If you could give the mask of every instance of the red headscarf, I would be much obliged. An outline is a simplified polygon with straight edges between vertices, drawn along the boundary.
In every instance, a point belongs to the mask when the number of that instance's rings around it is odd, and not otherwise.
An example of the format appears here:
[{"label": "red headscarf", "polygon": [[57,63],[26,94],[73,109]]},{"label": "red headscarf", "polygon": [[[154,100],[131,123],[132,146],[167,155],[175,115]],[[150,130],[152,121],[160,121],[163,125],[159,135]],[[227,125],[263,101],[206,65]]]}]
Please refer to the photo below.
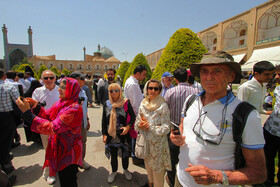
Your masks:
[{"label": "red headscarf", "polygon": [[50,118],[52,120],[54,120],[57,116],[57,115],[62,108],[64,108],[64,107],[74,103],[78,103],[78,96],[80,92],[80,88],[79,84],[75,79],[69,78],[63,78],[66,79],[65,97],[64,99],[59,99],[51,108],[51,110],[49,110]]}]

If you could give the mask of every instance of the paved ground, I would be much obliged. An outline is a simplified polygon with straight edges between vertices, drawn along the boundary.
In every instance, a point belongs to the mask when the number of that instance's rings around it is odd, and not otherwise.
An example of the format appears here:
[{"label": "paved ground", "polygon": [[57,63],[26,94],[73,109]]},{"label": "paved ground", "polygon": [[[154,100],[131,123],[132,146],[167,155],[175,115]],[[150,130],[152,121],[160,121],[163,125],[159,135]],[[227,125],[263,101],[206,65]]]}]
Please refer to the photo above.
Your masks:
[{"label": "paved ground", "polygon": [[[141,167],[133,165],[131,159],[130,162],[129,169],[132,173],[133,177],[133,181],[127,181],[122,173],[121,161],[119,157],[119,172],[114,182],[109,185],[107,182],[107,178],[111,170],[110,161],[105,157],[104,150],[104,144],[102,141],[101,126],[101,122],[102,110],[99,106],[94,108],[89,108],[89,115],[91,127],[88,133],[87,152],[86,156],[86,160],[92,167],[88,170],[81,170],[78,174],[78,181],[79,187],[104,187],[109,186],[131,187],[136,187],[144,185],[147,180],[147,177],[145,169]],[[14,156],[13,163],[16,169],[10,175],[14,174],[18,176],[15,186],[41,187],[48,186],[42,176],[43,171],[41,170],[44,160],[44,152],[43,148],[39,145],[35,143],[27,143],[25,138],[23,126],[17,129],[21,136],[21,142],[22,144],[18,147],[13,149]],[[262,115],[262,124],[268,116]],[[54,184],[55,187],[60,187],[59,182]],[[164,187],[169,186],[165,183]]]},{"label": "paved ground", "polygon": [[[86,160],[92,167],[88,170],[81,170],[78,174],[78,183],[79,187],[103,187],[112,186],[129,187],[131,186],[136,187],[144,185],[147,180],[146,170],[141,167],[133,165],[130,159],[130,164],[128,169],[132,172],[133,177],[133,181],[127,181],[121,172],[123,172],[120,157],[119,160],[119,167],[118,174],[115,179],[113,183],[109,185],[107,182],[107,178],[111,169],[110,162],[107,158],[104,153],[104,144],[102,141],[101,126],[101,122],[102,110],[99,106],[94,108],[89,108],[89,115],[91,127],[88,133],[87,152],[86,156]],[[11,174],[17,175],[17,180],[14,186],[42,187],[49,186],[46,182],[42,177],[42,167],[44,160],[44,152],[43,148],[39,145],[35,143],[27,143],[25,138],[23,126],[17,129],[21,136],[21,146],[12,149],[14,156],[13,163],[16,169]],[[54,184],[55,187],[60,187],[59,182]]]}]

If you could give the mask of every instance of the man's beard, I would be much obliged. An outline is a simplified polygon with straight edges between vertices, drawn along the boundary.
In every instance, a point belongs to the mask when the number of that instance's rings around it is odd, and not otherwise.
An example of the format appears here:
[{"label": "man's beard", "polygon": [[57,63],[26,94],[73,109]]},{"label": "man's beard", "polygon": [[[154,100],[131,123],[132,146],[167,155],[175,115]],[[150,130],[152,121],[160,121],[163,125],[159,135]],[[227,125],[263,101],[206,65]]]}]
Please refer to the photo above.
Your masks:
[{"label": "man's beard", "polygon": [[108,77],[108,81],[111,81],[109,82],[114,81],[114,78],[112,77]]}]

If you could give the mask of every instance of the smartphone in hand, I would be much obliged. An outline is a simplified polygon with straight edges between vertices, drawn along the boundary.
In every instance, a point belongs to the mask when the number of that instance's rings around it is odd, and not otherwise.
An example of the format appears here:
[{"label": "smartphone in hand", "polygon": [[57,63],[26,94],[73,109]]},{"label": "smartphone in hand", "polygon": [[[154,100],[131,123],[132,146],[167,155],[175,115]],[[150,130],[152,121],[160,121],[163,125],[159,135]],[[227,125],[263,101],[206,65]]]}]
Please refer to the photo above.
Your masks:
[{"label": "smartphone in hand", "polygon": [[181,135],[181,133],[178,125],[171,121],[170,121],[173,126],[172,127],[173,134],[177,135]]}]

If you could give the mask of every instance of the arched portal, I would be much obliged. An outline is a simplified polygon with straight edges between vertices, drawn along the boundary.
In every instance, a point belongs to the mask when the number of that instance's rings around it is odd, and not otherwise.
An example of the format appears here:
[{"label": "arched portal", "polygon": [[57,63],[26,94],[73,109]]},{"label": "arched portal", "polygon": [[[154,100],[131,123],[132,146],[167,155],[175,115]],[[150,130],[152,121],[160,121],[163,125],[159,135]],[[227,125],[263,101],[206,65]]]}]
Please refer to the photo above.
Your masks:
[{"label": "arched portal", "polygon": [[28,57],[27,56],[23,51],[19,49],[16,49],[12,51],[9,55],[9,60],[11,68],[15,65],[20,63],[24,58],[24,57]]}]

